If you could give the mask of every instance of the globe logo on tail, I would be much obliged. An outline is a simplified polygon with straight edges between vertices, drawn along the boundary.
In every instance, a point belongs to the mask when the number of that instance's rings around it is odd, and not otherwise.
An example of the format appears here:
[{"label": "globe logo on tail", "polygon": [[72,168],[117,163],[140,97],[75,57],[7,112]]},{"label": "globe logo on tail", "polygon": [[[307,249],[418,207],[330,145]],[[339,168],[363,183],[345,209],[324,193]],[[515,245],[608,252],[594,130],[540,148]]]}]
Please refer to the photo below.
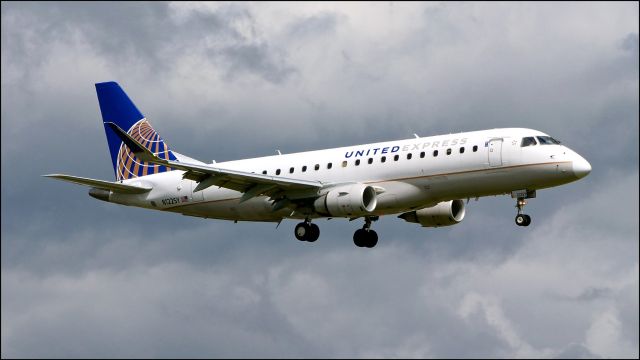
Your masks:
[{"label": "globe logo on tail", "polygon": [[[118,181],[128,179],[169,171],[174,169],[161,165],[140,161],[123,142],[121,143],[117,157],[116,172]],[[169,160],[176,160],[176,158],[164,141],[152,127],[146,119],[142,119],[133,125],[127,132],[131,136],[146,148],[162,159]]]}]

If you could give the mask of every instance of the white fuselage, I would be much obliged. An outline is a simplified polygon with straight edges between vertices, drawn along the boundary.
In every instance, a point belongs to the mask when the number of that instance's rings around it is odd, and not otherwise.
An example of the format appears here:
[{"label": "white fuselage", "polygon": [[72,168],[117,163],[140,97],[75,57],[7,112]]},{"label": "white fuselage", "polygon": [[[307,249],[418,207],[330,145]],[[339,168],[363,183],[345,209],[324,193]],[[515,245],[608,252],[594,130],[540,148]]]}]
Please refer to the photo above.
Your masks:
[{"label": "white fuselage", "polygon": [[[431,206],[442,201],[503,194],[522,189],[533,190],[565,184],[580,179],[579,168],[586,160],[566,146],[556,144],[521,147],[522,137],[547,135],[536,130],[515,128],[505,128],[394,141],[217,163],[215,167],[261,174],[265,171],[268,176],[320,181],[324,183],[361,183],[374,186],[378,192],[376,208],[372,215],[394,214]],[[109,201],[127,205],[180,213],[193,216],[231,220],[256,221],[278,221],[284,218],[304,218],[308,216],[285,208],[275,211],[271,200],[263,195],[241,202],[242,193],[215,186],[193,193],[196,182],[182,178],[183,171],[175,170],[123,181],[124,184],[152,186],[153,190],[145,194],[131,195],[111,193]]]}]

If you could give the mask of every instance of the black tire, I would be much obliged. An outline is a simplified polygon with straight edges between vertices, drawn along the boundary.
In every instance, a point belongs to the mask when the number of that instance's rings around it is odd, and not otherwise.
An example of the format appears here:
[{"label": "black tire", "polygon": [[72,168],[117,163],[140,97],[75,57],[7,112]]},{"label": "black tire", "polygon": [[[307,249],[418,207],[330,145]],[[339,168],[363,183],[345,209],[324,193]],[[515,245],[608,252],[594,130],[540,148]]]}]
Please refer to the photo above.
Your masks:
[{"label": "black tire", "polygon": [[308,234],[309,235],[306,240],[310,242],[314,242],[318,239],[320,235],[320,231],[319,227],[315,224],[311,223],[310,226],[310,230]]},{"label": "black tire", "polygon": [[354,232],[353,239],[354,243],[357,247],[361,247],[365,246],[366,242],[366,230],[362,229],[359,229]]},{"label": "black tire", "polygon": [[377,233],[373,230],[369,230],[368,233],[366,230],[366,245],[364,245],[368,248],[372,248],[375,247],[378,242],[378,237]]},{"label": "black tire", "polygon": [[521,226],[529,226],[531,222],[531,217],[528,215],[524,215],[525,219],[525,223]]},{"label": "black tire", "polygon": [[309,236],[310,232],[310,228],[306,223],[302,222],[296,225],[294,232],[296,238],[301,241],[307,241],[307,237]]},{"label": "black tire", "polygon": [[515,221],[516,225],[521,226],[527,226],[525,225],[526,221],[526,215],[522,214],[518,214],[515,219]]}]

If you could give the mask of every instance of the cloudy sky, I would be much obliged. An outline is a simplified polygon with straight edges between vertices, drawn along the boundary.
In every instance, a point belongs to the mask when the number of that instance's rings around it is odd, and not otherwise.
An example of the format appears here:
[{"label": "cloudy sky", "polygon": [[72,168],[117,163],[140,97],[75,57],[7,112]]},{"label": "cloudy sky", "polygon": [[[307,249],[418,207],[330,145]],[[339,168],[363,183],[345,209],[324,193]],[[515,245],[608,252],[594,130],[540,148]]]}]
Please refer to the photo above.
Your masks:
[{"label": "cloudy sky", "polygon": [[[638,3],[328,3],[194,3],[2,3],[1,114],[2,186],[1,357],[516,357],[639,357],[638,160],[639,76]],[[93,83],[112,80],[118,81],[173,149],[204,161],[217,161],[362,143],[499,127],[528,127],[547,132],[590,160],[594,171],[579,182],[539,192],[526,208],[534,221],[527,229],[514,226],[515,204],[509,197],[492,197],[469,203],[465,220],[452,228],[424,229],[391,216],[374,224],[382,241],[372,250],[355,248],[351,233],[361,225],[341,220],[320,221],[321,239],[313,244],[298,242],[293,235],[294,220],[280,226],[198,219],[99,202],[89,197],[86,188],[42,178],[40,174],[63,173],[110,180],[114,177]]]}]

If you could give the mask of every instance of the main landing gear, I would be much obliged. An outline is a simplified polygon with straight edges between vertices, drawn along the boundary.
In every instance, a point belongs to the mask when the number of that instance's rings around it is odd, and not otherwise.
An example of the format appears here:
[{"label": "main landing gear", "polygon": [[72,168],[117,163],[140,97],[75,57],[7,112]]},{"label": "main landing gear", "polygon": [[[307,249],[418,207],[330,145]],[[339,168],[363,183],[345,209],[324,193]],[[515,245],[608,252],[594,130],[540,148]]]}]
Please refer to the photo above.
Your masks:
[{"label": "main landing gear", "polygon": [[356,230],[353,237],[354,244],[359,247],[363,247],[372,248],[377,244],[378,240],[378,236],[376,232],[371,229],[371,223],[379,218],[377,217],[365,217],[365,224],[362,229]]},{"label": "main landing gear", "polygon": [[[373,221],[377,221],[380,217],[376,216],[366,216],[363,228],[356,230],[353,236],[354,244],[359,247],[373,248],[378,243],[378,236],[376,232],[370,228]],[[297,224],[294,232],[297,239],[301,241],[315,242],[319,238],[320,232],[319,227],[315,224],[311,223],[311,221],[308,217],[305,221]]]},{"label": "main landing gear", "polygon": [[524,207],[527,203],[526,198],[535,198],[536,194],[535,195],[535,190],[531,191],[525,190],[523,191],[516,191],[512,192],[512,197],[517,197],[517,216],[515,217],[515,221],[516,225],[521,226],[529,226],[531,222],[531,216],[522,213]]},{"label": "main landing gear", "polygon": [[320,232],[319,227],[315,224],[311,223],[311,219],[305,219],[305,221],[300,223],[296,225],[295,230],[295,235],[298,240],[302,241],[315,242],[319,238]]}]

